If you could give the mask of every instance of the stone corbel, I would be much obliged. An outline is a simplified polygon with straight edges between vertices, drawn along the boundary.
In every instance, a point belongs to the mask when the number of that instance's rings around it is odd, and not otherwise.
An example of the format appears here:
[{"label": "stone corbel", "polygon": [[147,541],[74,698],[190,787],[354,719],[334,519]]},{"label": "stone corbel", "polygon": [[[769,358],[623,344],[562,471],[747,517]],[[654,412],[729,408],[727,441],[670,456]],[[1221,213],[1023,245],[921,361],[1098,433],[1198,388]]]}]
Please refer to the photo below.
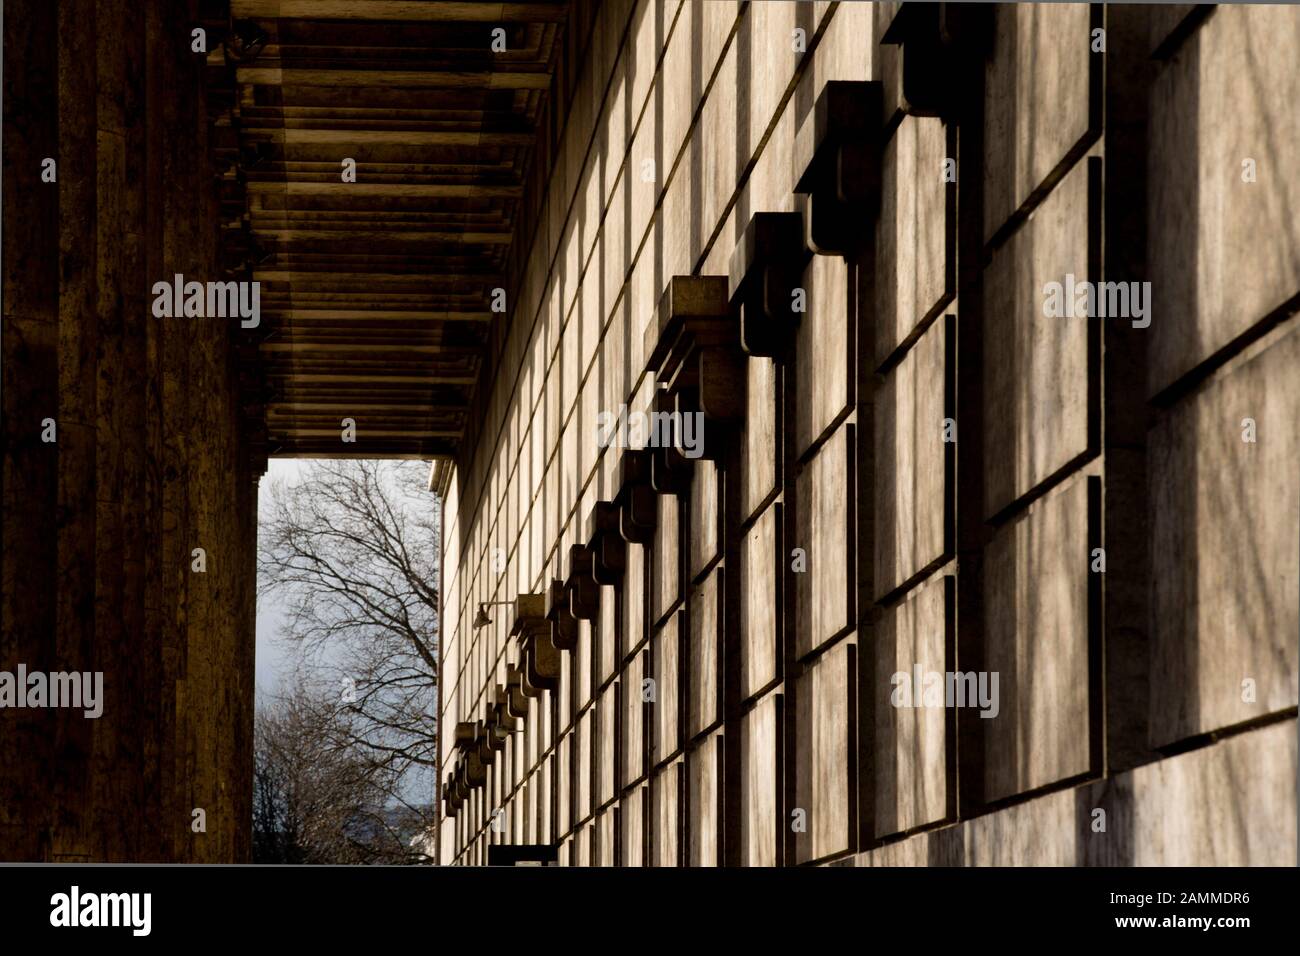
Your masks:
[{"label": "stone corbel", "polygon": [[544,690],[553,690],[557,688],[560,671],[560,651],[551,640],[551,627],[545,616],[545,596],[540,594],[519,594],[516,600],[516,616],[511,628],[510,637],[518,642],[524,693],[535,698]]},{"label": "stone corbel", "polygon": [[480,785],[486,778],[486,765],[491,762],[491,751],[484,746],[486,741],[483,724],[474,722],[458,722],[454,730],[453,745],[458,753],[456,768],[457,778],[460,782],[459,799],[467,798],[469,788]]},{"label": "stone corbel", "polygon": [[461,805],[461,801],[456,789],[456,770],[454,767],[447,775],[444,785],[443,792],[444,801],[446,805],[446,816],[455,817]]},{"label": "stone corbel", "polygon": [[579,623],[570,611],[568,593],[564,582],[557,579],[553,579],[546,595],[545,615],[550,627],[551,642],[560,651],[571,651],[576,648],[579,635]]},{"label": "stone corbel", "polygon": [[[650,486],[656,494],[682,496],[689,492],[692,469],[691,459],[683,455],[673,442],[656,441],[648,450],[650,461]],[[678,410],[675,399],[659,390],[652,403],[652,412],[658,421],[669,420],[662,417]]]},{"label": "stone corbel", "polygon": [[[482,739],[476,739],[476,746],[467,752],[465,757],[466,783],[472,788],[483,786],[486,782],[491,751],[486,748],[485,743]],[[485,759],[485,752],[489,756]]]},{"label": "stone corbel", "polygon": [[467,755],[463,755],[458,761],[455,770],[456,774],[455,789],[458,801],[462,804],[469,799],[471,788],[468,777]]},{"label": "stone corbel", "polygon": [[494,696],[494,702],[491,709],[496,726],[505,732],[507,736],[511,735],[520,730],[518,720],[509,707],[509,689],[507,685],[497,685]]},{"label": "stone corbel", "polygon": [[495,736],[492,728],[488,726],[486,722],[481,721],[477,724],[476,747],[475,752],[485,767],[491,765],[499,748],[496,744]]},{"label": "stone corbel", "polygon": [[729,274],[729,299],[732,310],[738,314],[741,346],[748,355],[784,359],[801,313],[795,309],[795,294],[801,285],[803,271],[810,255],[804,240],[803,217],[798,213],[759,212],[752,217],[731,259]]},{"label": "stone corbel", "polygon": [[514,720],[505,713],[505,708],[502,699],[504,695],[504,688],[498,687],[491,703],[487,704],[487,712],[484,723],[486,737],[490,750],[494,752],[499,752],[505,749],[508,740],[515,728]]},{"label": "stone corbel", "polygon": [[647,544],[652,540],[657,521],[657,506],[655,493],[650,483],[651,475],[651,457],[648,450],[625,450],[618,462],[617,491],[614,499],[619,511],[619,531],[624,540],[630,543]]},{"label": "stone corbel", "polygon": [[603,586],[614,586],[620,582],[626,569],[626,544],[619,531],[619,508],[613,501],[597,501],[586,519],[589,536],[587,548],[592,557],[592,576],[597,584]]},{"label": "stone corbel", "polygon": [[967,68],[991,54],[993,30],[991,5],[974,4],[904,2],[881,39],[881,44],[900,45],[903,64],[902,93],[904,110],[910,114],[951,118],[961,94]]},{"label": "stone corbel", "polygon": [[721,429],[744,419],[746,408],[747,359],[740,346],[739,323],[730,306],[728,280],[720,276],[678,276],[670,280],[660,300],[655,321],[646,332],[647,369],[679,413],[697,415],[704,421],[697,456],[713,460],[719,456]]},{"label": "stone corbel", "polygon": [[599,613],[599,587],[593,575],[594,556],[586,545],[577,544],[570,546],[569,559],[569,575],[565,583],[570,613],[579,620],[594,621]]},{"label": "stone corbel", "polygon": [[523,688],[523,676],[522,671],[516,664],[509,664],[507,668],[507,683],[506,687],[507,695],[507,708],[511,716],[517,719],[525,719],[528,715],[528,700]]},{"label": "stone corbel", "polygon": [[494,755],[504,750],[511,733],[507,728],[503,727],[499,721],[498,715],[493,704],[485,720],[485,734],[486,742],[490,752]]},{"label": "stone corbel", "polygon": [[464,752],[472,747],[475,739],[475,724],[471,722],[460,722],[455,725],[453,740],[453,746],[458,750]]},{"label": "stone corbel", "polygon": [[806,195],[806,242],[817,254],[846,255],[861,247],[878,212],[880,187],[880,150],[879,137],[882,107],[882,85],[874,81],[830,81],[825,85],[815,105],[800,127],[795,141],[795,168],[801,172],[794,191]]}]

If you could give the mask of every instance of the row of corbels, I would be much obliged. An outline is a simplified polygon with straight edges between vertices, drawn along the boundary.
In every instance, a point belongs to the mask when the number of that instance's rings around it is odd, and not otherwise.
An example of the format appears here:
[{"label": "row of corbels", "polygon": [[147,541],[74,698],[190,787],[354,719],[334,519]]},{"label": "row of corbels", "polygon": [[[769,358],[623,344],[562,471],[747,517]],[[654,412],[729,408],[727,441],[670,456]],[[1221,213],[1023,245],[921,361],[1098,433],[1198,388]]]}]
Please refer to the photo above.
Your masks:
[{"label": "row of corbels", "polygon": [[[802,212],[760,212],[753,216],[732,258],[728,276],[677,276],[669,281],[645,337],[646,370],[658,384],[653,411],[698,414],[706,429],[694,449],[701,458],[718,458],[729,434],[745,419],[747,362],[751,356],[785,359],[800,317],[794,295],[811,254],[848,254],[860,240],[878,205],[880,85],[874,82],[829,82],[797,135],[796,154],[802,171],[795,190],[806,196]],[[621,452],[612,500],[596,502],[586,519],[586,541],[569,547],[566,578],[553,580],[544,594],[518,594],[510,633],[518,663],[507,666],[507,683],[496,687],[483,719],[455,726],[456,759],[445,786],[448,813],[454,816],[474,788],[485,785],[490,766],[528,714],[528,700],[558,688],[563,653],[576,650],[582,622],[598,619],[602,587],[619,586],[627,566],[627,544],[649,545],[657,526],[658,495],[687,495],[694,463],[688,450],[671,442]]]},{"label": "row of corbels", "polygon": [[448,813],[453,817],[473,789],[486,783],[489,768],[512,735],[522,728],[522,721],[528,715],[529,700],[557,687],[560,667],[559,648],[552,642],[546,614],[546,595],[521,594],[513,601],[514,615],[509,636],[518,644],[518,663],[507,664],[506,683],[495,686],[482,720],[456,724],[454,744],[456,757],[444,789]]},{"label": "row of corbels", "polygon": [[490,767],[498,753],[504,750],[511,735],[519,730],[528,712],[528,703],[524,675],[519,667],[513,665],[508,668],[506,684],[497,686],[485,718],[479,721],[457,723],[453,742],[456,755],[444,785],[444,794],[448,815],[455,816],[473,789],[485,785]]}]

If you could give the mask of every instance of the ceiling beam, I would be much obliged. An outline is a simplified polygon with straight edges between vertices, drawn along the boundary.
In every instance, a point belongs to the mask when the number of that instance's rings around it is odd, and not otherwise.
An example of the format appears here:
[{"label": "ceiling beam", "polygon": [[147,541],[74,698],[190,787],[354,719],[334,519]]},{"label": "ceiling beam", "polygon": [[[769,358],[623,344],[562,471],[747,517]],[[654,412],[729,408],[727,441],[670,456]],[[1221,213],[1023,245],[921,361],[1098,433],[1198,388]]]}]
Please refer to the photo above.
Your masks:
[{"label": "ceiling beam", "polygon": [[346,342],[327,343],[306,341],[295,335],[292,342],[264,342],[259,344],[259,351],[274,353],[335,353],[375,353],[400,355],[414,353],[446,355],[447,349],[443,346],[437,345],[385,344],[365,344]]},{"label": "ceiling beam", "polygon": [[231,14],[233,18],[273,19],[370,20],[496,22],[563,22],[566,18],[566,4],[546,3],[434,2],[430,0],[231,0]]},{"label": "ceiling beam", "polygon": [[513,238],[510,231],[494,232],[435,232],[394,230],[388,231],[344,231],[310,230],[277,227],[269,225],[255,225],[250,228],[253,234],[274,236],[284,241],[337,240],[345,239],[351,243],[398,242],[455,242],[465,244],[494,245],[509,245]]},{"label": "ceiling beam", "polygon": [[390,283],[439,284],[443,285],[450,284],[466,286],[499,286],[504,281],[499,274],[471,273],[464,275],[435,275],[416,272],[410,273],[364,272],[334,273],[328,270],[254,270],[254,279],[265,282],[289,282],[300,279],[307,284],[331,283],[341,285],[362,284],[369,287],[375,284]]},{"label": "ceiling beam", "polygon": [[251,127],[258,132],[254,139],[289,145],[392,145],[421,146],[444,145],[473,147],[494,146],[530,146],[536,141],[532,133],[473,130],[442,130],[436,131],[349,129],[308,129],[298,128],[280,129]]},{"label": "ceiling beam", "polygon": [[359,402],[343,400],[336,401],[319,401],[295,403],[285,402],[276,402],[268,405],[268,414],[313,413],[329,413],[341,408],[353,409],[359,412],[402,412],[419,413],[427,416],[430,411],[449,410],[462,416],[467,406],[461,405],[434,404],[423,408],[416,408],[410,405]]},{"label": "ceiling beam", "polygon": [[484,311],[448,311],[395,309],[391,310],[369,309],[361,310],[339,309],[324,309],[312,310],[296,308],[277,310],[263,308],[263,318],[287,319],[292,322],[309,322],[313,320],[390,320],[406,322],[413,321],[486,322],[493,318],[493,313]]},{"label": "ceiling beam", "polygon": [[448,183],[438,184],[392,184],[327,182],[286,182],[250,181],[245,185],[249,194],[358,197],[463,198],[517,198],[523,195],[523,187],[519,185],[463,184]]},{"label": "ceiling beam", "polygon": [[298,374],[288,370],[280,372],[274,369],[268,369],[269,377],[278,378],[288,375],[292,382],[345,384],[350,383],[382,383],[427,385],[444,384],[470,385],[475,383],[477,375],[465,374],[445,374],[432,373],[421,375],[390,375],[381,373],[365,374]]},{"label": "ceiling beam", "polygon": [[[462,430],[435,430],[431,429],[413,430],[365,430],[363,426],[358,425],[358,437],[363,433],[370,438],[393,438],[412,439],[437,438],[459,438]],[[289,427],[268,424],[268,435],[271,441],[281,437],[328,438],[338,439],[340,433],[338,428],[317,429],[311,428]]]},{"label": "ceiling beam", "polygon": [[551,84],[551,75],[547,72],[381,70],[350,70],[302,69],[275,67],[239,67],[236,71],[236,82],[250,86],[300,86],[396,88],[514,90],[548,90]]},{"label": "ceiling beam", "polygon": [[417,441],[413,443],[423,445],[429,450],[421,451],[393,451],[385,447],[375,450],[342,452],[319,445],[315,446],[308,445],[300,441],[281,445],[268,451],[268,458],[275,459],[371,459],[428,461],[433,458],[447,456],[453,453],[446,442]]}]

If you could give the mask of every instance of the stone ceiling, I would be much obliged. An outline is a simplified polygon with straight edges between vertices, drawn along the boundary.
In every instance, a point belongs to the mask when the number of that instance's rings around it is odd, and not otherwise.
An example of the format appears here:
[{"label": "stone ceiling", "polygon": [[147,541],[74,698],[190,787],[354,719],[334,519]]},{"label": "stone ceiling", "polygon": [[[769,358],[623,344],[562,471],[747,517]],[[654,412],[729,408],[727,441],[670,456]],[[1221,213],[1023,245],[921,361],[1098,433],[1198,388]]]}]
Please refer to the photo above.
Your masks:
[{"label": "stone ceiling", "polygon": [[[441,457],[455,453],[483,359],[495,289],[508,287],[509,250],[520,230],[525,186],[569,11],[567,3],[484,3],[299,0],[230,0],[227,19],[212,24],[224,40],[209,52],[211,143],[220,181],[225,275],[260,282],[261,323],[241,349],[244,406],[257,442],[270,457]],[[355,442],[343,442],[343,419],[355,421]]]}]

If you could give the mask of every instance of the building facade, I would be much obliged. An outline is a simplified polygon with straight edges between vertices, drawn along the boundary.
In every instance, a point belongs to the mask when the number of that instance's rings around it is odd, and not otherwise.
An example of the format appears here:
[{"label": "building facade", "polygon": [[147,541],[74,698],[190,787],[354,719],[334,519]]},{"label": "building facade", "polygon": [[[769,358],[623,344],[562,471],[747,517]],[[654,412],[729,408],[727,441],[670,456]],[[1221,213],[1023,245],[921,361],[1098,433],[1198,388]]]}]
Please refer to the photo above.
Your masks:
[{"label": "building facade", "polygon": [[563,92],[535,167],[531,234],[514,243],[508,322],[497,322],[459,453],[432,476],[444,499],[440,861],[473,865],[534,851],[568,865],[1296,864],[1297,658],[1300,612],[1300,189],[1292,171],[1300,146],[1300,10],[1275,6],[962,5],[615,1],[572,5]]}]

